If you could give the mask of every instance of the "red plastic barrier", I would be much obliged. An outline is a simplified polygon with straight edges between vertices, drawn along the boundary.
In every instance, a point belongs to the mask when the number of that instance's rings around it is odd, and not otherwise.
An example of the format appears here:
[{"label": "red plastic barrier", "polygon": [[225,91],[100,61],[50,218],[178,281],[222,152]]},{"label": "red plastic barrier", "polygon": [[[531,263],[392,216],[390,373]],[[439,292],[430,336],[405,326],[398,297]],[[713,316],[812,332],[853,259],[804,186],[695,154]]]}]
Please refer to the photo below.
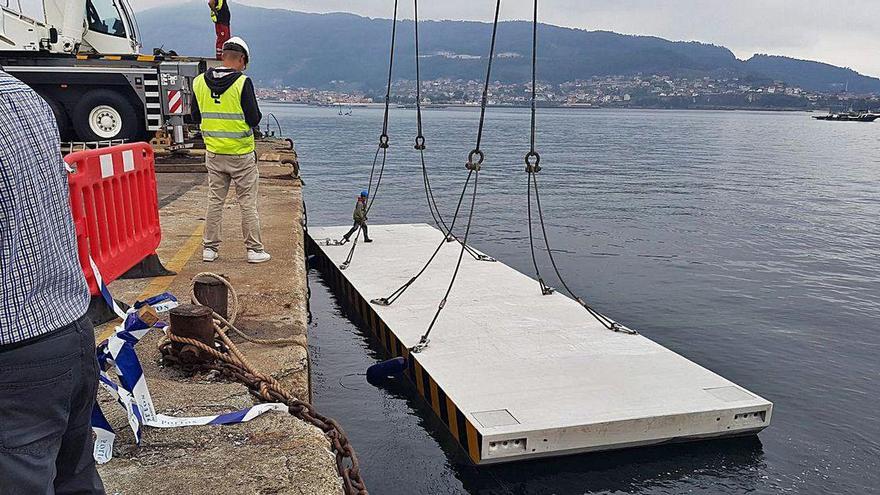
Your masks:
[{"label": "red plastic barrier", "polygon": [[161,238],[153,148],[145,143],[134,143],[93,150],[75,152],[66,156],[65,161],[76,171],[68,176],[71,206],[76,232],[79,260],[93,296],[98,295],[100,290],[89,261],[90,254],[107,285],[158,249]]}]

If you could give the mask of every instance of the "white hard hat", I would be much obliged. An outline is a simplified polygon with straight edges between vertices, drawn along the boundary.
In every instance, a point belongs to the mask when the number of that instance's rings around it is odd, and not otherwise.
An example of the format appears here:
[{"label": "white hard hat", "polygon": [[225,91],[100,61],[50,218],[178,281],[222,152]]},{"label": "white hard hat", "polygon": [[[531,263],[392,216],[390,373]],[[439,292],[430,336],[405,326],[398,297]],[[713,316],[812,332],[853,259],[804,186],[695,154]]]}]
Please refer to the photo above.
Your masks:
[{"label": "white hard hat", "polygon": [[238,51],[243,52],[246,58],[246,61],[249,61],[250,50],[246,42],[242,38],[235,36],[226,41],[223,46],[223,49],[226,50]]}]

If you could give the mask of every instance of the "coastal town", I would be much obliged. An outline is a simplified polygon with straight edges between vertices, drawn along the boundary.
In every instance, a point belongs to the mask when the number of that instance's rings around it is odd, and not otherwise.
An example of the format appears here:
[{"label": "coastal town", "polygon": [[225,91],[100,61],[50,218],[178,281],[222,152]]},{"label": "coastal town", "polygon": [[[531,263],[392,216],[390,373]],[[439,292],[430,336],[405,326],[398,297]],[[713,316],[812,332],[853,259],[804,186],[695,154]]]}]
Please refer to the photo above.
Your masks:
[{"label": "coastal town", "polygon": [[[538,105],[548,107],[620,108],[709,108],[811,110],[851,107],[869,109],[880,107],[880,94],[858,94],[847,92],[845,84],[835,93],[820,93],[778,81],[752,80],[748,78],[676,77],[655,74],[649,75],[638,74],[631,76],[605,76],[554,84],[538,82]],[[353,91],[345,81],[333,81],[325,88],[262,87],[257,90],[257,95],[262,100],[323,106],[360,106],[383,102],[385,96],[379,91]],[[482,82],[476,80],[439,79],[422,82],[422,104],[437,106],[474,106],[479,104],[482,93]],[[507,84],[495,81],[489,87],[489,104],[497,106],[528,106],[530,102],[531,83]],[[396,80],[392,88],[392,103],[405,106],[414,105],[416,101],[416,82],[409,80]]]},{"label": "coastal town", "polygon": [[266,495],[682,494],[687,493],[880,495],[880,444],[877,409],[880,302],[880,138],[880,39],[875,33],[880,1],[814,2],[798,10],[782,2],[543,2],[528,0],[484,2],[219,0],[5,0],[0,12],[0,495]]}]

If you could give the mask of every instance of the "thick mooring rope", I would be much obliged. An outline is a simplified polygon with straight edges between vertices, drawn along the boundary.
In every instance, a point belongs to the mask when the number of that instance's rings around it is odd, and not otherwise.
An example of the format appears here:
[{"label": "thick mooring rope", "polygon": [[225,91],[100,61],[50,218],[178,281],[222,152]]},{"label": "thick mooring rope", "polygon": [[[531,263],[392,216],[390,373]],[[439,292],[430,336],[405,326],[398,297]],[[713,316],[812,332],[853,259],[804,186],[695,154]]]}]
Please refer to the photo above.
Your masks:
[{"label": "thick mooring rope", "polygon": [[215,342],[213,347],[198,340],[176,336],[170,327],[160,339],[159,347],[164,357],[173,362],[180,362],[174,343],[195,347],[211,358],[196,364],[187,364],[188,369],[206,371],[216,371],[226,378],[244,384],[255,397],[266,402],[280,402],[288,406],[288,411],[297,418],[320,429],[329,440],[331,450],[334,454],[339,475],[346,495],[369,495],[361,475],[358,457],[344,430],[338,422],[317,412],[311,404],[298,399],[289,392],[272,376],[259,371],[238,348],[228,335],[229,330],[250,342],[263,345],[297,345],[309,351],[303,337],[271,340],[252,338],[232,324],[238,315],[238,295],[234,288],[224,277],[206,271],[196,276],[191,284],[192,302],[201,304],[194,295],[195,279],[201,277],[215,278],[226,285],[231,296],[229,320],[212,311]]},{"label": "thick mooring rope", "polygon": [[226,286],[229,292],[229,300],[228,319],[214,312],[213,317],[219,325],[232,330],[236,335],[249,342],[262,345],[275,345],[279,346],[294,345],[298,345],[307,349],[307,347],[302,341],[305,339],[296,337],[275,339],[262,339],[253,337],[240,330],[233,324],[236,320],[238,316],[239,306],[239,297],[234,287],[227,279],[220,275],[210,272],[202,272],[195,276],[190,283],[190,293],[192,302],[197,305],[201,306],[205,306],[197,297],[195,291],[196,279],[211,278],[220,282]]}]

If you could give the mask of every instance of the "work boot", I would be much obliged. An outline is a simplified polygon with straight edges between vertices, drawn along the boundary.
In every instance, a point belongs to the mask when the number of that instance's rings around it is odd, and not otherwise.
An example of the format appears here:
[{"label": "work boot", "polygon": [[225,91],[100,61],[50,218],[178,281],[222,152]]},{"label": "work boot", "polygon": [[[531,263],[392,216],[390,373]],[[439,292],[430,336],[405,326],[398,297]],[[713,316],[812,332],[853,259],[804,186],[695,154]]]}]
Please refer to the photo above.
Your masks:
[{"label": "work boot", "polygon": [[267,262],[272,258],[267,252],[263,251],[259,252],[251,250],[247,250],[247,261],[254,264]]},{"label": "work boot", "polygon": [[219,257],[218,251],[206,247],[203,251],[203,262],[212,262],[216,261]]}]

